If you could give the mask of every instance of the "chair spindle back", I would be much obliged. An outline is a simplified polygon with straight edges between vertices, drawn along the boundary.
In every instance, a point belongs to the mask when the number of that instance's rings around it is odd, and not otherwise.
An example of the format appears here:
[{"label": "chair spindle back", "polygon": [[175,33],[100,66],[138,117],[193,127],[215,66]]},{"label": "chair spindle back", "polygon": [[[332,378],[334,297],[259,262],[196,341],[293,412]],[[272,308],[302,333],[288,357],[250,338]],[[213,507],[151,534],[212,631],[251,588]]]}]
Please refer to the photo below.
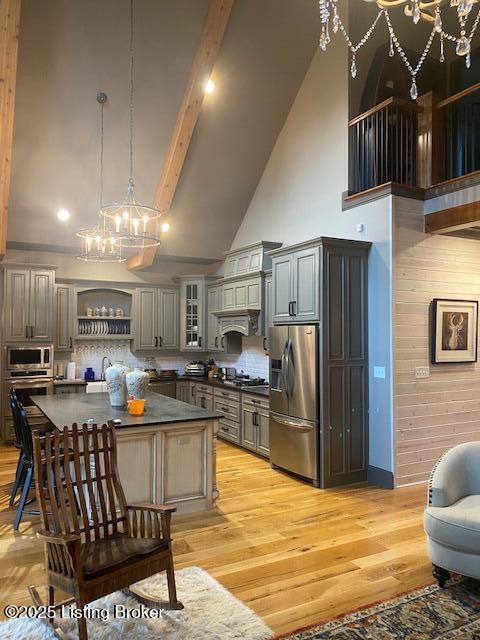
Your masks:
[{"label": "chair spindle back", "polygon": [[113,425],[93,426],[73,424],[72,428],[64,427],[62,431],[56,430],[52,433],[40,434],[34,431],[35,468],[37,495],[44,529],[57,533],[77,533],[86,542],[119,534],[128,533],[128,523],[125,496],[119,480],[117,465],[115,429]]}]

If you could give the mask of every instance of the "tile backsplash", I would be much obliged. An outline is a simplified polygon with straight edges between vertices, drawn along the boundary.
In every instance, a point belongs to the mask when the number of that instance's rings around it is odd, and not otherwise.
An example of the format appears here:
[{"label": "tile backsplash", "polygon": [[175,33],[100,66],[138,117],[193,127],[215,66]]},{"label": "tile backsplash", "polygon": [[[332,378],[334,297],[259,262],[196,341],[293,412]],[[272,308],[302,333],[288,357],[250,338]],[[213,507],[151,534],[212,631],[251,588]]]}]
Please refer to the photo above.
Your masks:
[{"label": "tile backsplash", "polygon": [[110,340],[100,341],[96,340],[91,342],[85,341],[76,344],[75,351],[71,354],[56,352],[55,357],[55,362],[67,362],[71,360],[76,362],[76,378],[83,378],[85,369],[90,366],[94,369],[96,378],[100,378],[102,357],[106,356],[113,362],[120,362],[131,368],[136,367],[144,368],[153,367],[160,369],[177,369],[180,375],[184,373],[185,365],[193,360],[213,358],[218,366],[231,366],[236,368],[238,372],[242,371],[252,377],[260,377],[268,379],[269,367],[269,360],[263,349],[263,338],[250,337],[252,338],[243,338],[242,353],[236,355],[212,354],[190,354],[174,353],[170,355],[159,355],[155,352],[143,352],[135,353],[131,351],[129,341]]}]

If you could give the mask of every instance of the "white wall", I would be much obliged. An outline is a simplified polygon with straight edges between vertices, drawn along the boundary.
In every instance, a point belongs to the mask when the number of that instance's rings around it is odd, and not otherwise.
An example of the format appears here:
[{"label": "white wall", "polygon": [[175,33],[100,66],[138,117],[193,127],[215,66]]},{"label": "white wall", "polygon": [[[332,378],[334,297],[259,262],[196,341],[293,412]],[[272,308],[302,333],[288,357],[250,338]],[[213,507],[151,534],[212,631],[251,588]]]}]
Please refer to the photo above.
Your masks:
[{"label": "white wall", "polygon": [[[274,148],[265,170],[231,248],[236,248],[260,239],[294,244],[320,235],[373,241],[369,264],[370,400],[370,465],[393,472],[391,328],[392,314],[391,197],[388,197],[342,213],[341,194],[346,189],[348,164],[347,153],[348,88],[347,51],[343,41],[336,37],[327,53],[317,52]],[[373,366],[385,367],[385,379],[373,379]],[[365,225],[362,232],[356,231],[359,224]]]}]

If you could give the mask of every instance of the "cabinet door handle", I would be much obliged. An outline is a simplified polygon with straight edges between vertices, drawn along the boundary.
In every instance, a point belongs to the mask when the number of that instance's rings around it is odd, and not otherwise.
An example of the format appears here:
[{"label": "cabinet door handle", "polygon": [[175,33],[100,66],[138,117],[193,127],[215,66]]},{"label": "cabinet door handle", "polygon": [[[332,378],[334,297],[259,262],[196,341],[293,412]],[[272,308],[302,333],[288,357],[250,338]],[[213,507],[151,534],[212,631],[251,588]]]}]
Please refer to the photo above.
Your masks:
[{"label": "cabinet door handle", "polygon": [[291,300],[289,303],[289,316],[292,317],[293,315],[293,304]]},{"label": "cabinet door handle", "polygon": [[293,301],[292,306],[293,312],[293,316],[296,316],[297,314],[297,302],[295,301]]},{"label": "cabinet door handle", "polygon": [[195,389],[192,385],[191,394],[192,395],[190,396],[195,397]]},{"label": "cabinet door handle", "polygon": [[224,348],[225,338],[226,337],[222,336],[221,341],[221,346],[222,350]]},{"label": "cabinet door handle", "polygon": [[198,339],[198,343],[199,347],[202,347],[202,337],[199,337]]},{"label": "cabinet door handle", "polygon": [[30,325],[30,334],[29,336],[32,340],[34,336],[34,326],[32,325]]},{"label": "cabinet door handle", "polygon": [[158,338],[159,337],[155,336],[155,348],[159,347],[158,346]]},{"label": "cabinet door handle", "polygon": [[267,339],[265,336],[263,339],[263,347],[264,351],[268,351]]},{"label": "cabinet door handle", "polygon": [[69,348],[72,349],[73,347],[73,339],[71,336],[69,339]]},{"label": "cabinet door handle", "polygon": [[215,337],[215,347],[218,348],[218,337],[219,336]]},{"label": "cabinet door handle", "polygon": [[162,347],[163,343],[163,338],[160,336],[158,339],[159,347]]},{"label": "cabinet door handle", "polygon": [[26,325],[25,328],[25,338],[28,338],[29,336],[28,325]]}]

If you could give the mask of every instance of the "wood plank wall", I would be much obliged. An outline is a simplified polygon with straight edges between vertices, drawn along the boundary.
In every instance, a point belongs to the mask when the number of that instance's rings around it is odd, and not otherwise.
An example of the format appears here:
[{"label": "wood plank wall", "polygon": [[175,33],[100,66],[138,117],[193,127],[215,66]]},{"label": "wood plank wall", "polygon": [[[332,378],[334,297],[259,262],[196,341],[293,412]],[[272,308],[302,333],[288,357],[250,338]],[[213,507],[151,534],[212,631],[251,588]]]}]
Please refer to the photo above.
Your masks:
[{"label": "wood plank wall", "polygon": [[[427,480],[435,462],[447,448],[459,443],[480,439],[480,364],[430,365],[430,328],[429,306],[433,298],[480,299],[480,241],[437,235],[424,235],[423,202],[394,197],[393,207],[394,277],[394,381],[395,485],[399,486]],[[430,366],[430,378],[421,380],[415,380],[415,367]]]}]

